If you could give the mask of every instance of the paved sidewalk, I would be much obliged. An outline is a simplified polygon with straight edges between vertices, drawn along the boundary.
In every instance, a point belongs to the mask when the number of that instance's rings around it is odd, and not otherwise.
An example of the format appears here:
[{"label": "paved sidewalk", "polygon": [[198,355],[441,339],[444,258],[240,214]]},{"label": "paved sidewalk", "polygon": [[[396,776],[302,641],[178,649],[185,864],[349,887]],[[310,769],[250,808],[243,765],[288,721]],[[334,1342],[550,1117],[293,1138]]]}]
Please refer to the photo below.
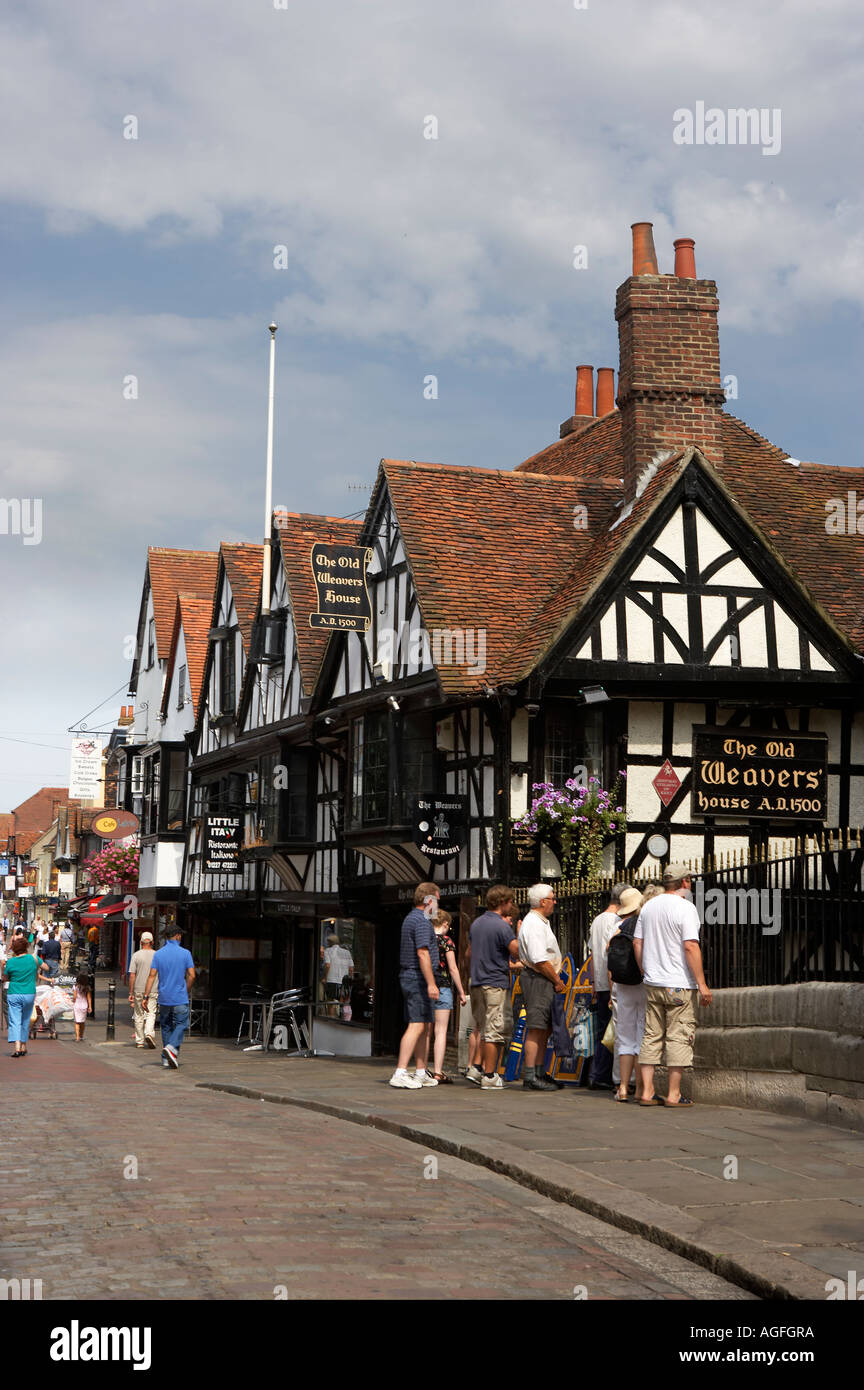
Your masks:
[{"label": "paved sidewalk", "polygon": [[314,1110],[380,1129],[505,1175],[538,1192],[664,1246],[763,1298],[826,1299],[826,1279],[864,1273],[864,1136],[792,1117],[728,1107],[699,1105],[684,1111],[614,1104],[608,1093],[571,1090],[549,1094],[524,1092],[520,1084],[486,1093],[459,1078],[454,1085],[403,1092],[387,1086],[393,1061],[290,1057],[242,1051],[223,1041],[195,1038],[183,1045],[181,1072],[164,1072],[157,1053],[142,1053],[125,1043],[99,1044],[87,1039],[94,1056],[157,1086],[206,1088]]}]

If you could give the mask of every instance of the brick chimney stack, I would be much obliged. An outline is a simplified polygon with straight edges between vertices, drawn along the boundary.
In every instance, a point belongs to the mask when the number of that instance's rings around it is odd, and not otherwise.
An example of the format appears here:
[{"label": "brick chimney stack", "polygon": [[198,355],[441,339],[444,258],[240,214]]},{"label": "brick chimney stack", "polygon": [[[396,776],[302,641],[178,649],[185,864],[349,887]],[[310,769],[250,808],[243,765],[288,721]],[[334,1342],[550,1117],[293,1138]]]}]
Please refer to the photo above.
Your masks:
[{"label": "brick chimney stack", "polygon": [[721,385],[717,320],[718,304],[715,281],[696,278],[693,241],[681,238],[675,244],[676,274],[658,274],[650,223],[633,224],[633,274],[618,288],[615,314],[619,327],[620,363],[617,402],[621,413],[625,499],[632,499],[640,472],[654,459],[682,447],[694,445],[715,465],[722,465],[721,408],[726,398]]}]

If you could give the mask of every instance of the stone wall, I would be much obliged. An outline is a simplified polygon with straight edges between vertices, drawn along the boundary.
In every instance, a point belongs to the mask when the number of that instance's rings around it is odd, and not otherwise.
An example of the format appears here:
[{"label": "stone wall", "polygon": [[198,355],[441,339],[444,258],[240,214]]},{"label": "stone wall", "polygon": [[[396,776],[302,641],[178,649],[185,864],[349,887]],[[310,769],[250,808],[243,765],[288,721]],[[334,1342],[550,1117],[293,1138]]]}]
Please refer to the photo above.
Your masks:
[{"label": "stone wall", "polygon": [[699,1009],[695,1061],[689,1080],[689,1093],[695,1101],[773,1110],[864,1131],[864,984],[808,983],[794,985],[716,990],[710,1009]]}]

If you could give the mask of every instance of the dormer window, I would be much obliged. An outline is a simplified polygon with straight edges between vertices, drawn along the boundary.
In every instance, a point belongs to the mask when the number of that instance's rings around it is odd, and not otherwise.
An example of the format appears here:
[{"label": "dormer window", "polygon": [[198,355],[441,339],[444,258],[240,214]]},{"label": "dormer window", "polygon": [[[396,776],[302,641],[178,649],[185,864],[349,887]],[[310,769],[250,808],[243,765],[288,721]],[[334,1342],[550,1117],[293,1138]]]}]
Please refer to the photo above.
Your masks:
[{"label": "dormer window", "polygon": [[187,666],[184,665],[179,668],[178,683],[177,707],[180,711],[185,704],[186,696]]}]

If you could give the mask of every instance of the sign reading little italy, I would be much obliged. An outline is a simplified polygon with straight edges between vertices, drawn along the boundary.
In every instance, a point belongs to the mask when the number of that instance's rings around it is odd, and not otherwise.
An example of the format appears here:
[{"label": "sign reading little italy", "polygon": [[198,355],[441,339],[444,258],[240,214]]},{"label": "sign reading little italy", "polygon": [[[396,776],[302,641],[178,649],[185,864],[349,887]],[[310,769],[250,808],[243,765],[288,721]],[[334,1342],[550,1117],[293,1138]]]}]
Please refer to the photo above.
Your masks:
[{"label": "sign reading little italy", "polygon": [[696,726],[693,732],[693,809],[695,814],[745,814],[749,817],[794,818],[825,821],[827,812],[827,734],[800,734],[782,731],[760,732],[747,728],[733,730]]},{"label": "sign reading little italy", "polygon": [[204,872],[236,873],[240,871],[240,854],[242,830],[242,818],[238,816],[207,816],[205,824]]},{"label": "sign reading little italy", "polygon": [[335,544],[317,544],[312,547],[310,559],[316,587],[317,611],[309,615],[310,627],[366,632],[371,621],[371,604],[366,581],[366,569],[372,557],[372,548]]}]

